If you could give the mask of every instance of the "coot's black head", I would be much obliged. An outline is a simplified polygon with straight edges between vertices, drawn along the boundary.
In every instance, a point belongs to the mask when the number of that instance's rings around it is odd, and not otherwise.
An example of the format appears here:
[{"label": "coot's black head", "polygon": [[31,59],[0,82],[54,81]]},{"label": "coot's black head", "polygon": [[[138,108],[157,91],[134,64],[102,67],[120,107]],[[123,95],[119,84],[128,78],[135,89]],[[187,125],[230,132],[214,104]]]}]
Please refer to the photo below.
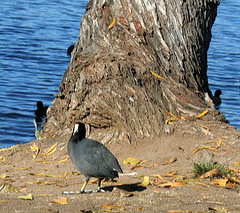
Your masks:
[{"label": "coot's black head", "polygon": [[222,91],[218,89],[217,91],[216,89],[214,96],[216,97],[220,97],[220,96],[222,93]]},{"label": "coot's black head", "polygon": [[43,102],[41,101],[37,101],[36,105],[37,107],[37,109],[43,109]]},{"label": "coot's black head", "polygon": [[85,125],[83,123],[77,122],[76,122],[74,126],[73,133],[72,135],[74,136],[75,135],[79,136],[80,140],[81,139],[85,138],[86,134],[86,132]]}]

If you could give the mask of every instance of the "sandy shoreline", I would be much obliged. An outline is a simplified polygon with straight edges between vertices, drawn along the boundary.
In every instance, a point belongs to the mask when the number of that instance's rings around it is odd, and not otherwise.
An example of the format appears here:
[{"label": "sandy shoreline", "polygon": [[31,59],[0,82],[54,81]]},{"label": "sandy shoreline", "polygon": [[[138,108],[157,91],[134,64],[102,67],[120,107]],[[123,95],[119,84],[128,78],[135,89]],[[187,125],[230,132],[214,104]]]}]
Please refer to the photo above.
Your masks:
[{"label": "sandy shoreline", "polygon": [[[116,183],[104,182],[102,186],[108,192],[104,193],[67,195],[62,195],[61,192],[67,190],[79,190],[85,177],[78,173],[68,158],[66,147],[69,137],[38,140],[7,149],[0,150],[1,177],[0,182],[0,198],[1,212],[120,212],[189,212],[194,211],[207,212],[214,208],[227,209],[231,212],[240,212],[239,197],[239,183],[234,186],[227,185],[223,187],[213,184],[213,180],[207,179],[194,182],[190,182],[174,187],[169,186],[163,187],[162,183],[176,183],[193,178],[193,162],[219,162],[239,171],[239,166],[234,163],[240,161],[239,151],[240,147],[240,132],[228,124],[219,122],[199,121],[201,125],[209,127],[210,131],[206,137],[204,128],[196,125],[191,121],[186,122],[180,121],[174,124],[174,133],[170,135],[164,135],[158,138],[146,139],[140,139],[131,145],[118,143],[106,145],[117,158],[124,172]],[[123,164],[123,160],[129,157],[139,158],[143,163],[136,167]],[[193,150],[206,146],[205,142],[212,141],[211,147],[218,145],[219,138],[224,142],[215,149],[200,149],[192,156]],[[141,186],[143,176],[149,176],[151,185]],[[26,196],[31,194],[33,199],[27,200],[20,199],[19,196]],[[97,188],[95,182],[86,186],[91,189]],[[166,164],[172,157],[176,158],[176,162]]]}]

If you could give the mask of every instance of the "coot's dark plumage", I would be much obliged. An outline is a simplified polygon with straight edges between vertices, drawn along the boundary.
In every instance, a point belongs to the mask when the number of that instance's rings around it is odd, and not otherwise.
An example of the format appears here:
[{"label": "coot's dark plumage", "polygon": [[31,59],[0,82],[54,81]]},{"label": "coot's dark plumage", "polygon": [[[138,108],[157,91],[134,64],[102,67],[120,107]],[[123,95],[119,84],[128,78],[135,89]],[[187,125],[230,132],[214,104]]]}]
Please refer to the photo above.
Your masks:
[{"label": "coot's dark plumage", "polygon": [[221,100],[220,96],[222,93],[222,91],[218,89],[219,90],[216,90],[212,99],[215,106],[217,106],[221,105]]},{"label": "coot's dark plumage", "polygon": [[102,191],[100,187],[101,185],[101,181],[106,177],[113,179],[118,177],[118,172],[123,172],[117,160],[114,156],[104,145],[97,141],[90,139],[85,138],[86,132],[85,125],[81,123],[76,123],[74,127],[73,133],[71,138],[68,143],[67,148],[70,157],[74,165],[86,178],[86,179],[80,191],[68,192],[62,192],[66,194],[72,193],[76,193],[91,192],[84,189],[87,183],[91,177],[96,177],[99,179],[98,186],[96,192]]},{"label": "coot's dark plumage", "polygon": [[67,52],[68,55],[71,55],[71,53],[73,50],[75,46],[76,45],[72,45],[68,47]]},{"label": "coot's dark plumage", "polygon": [[36,117],[40,118],[41,117],[46,116],[46,112],[48,107],[43,105],[43,102],[41,101],[37,101],[36,105],[37,107],[36,111],[35,112]]}]

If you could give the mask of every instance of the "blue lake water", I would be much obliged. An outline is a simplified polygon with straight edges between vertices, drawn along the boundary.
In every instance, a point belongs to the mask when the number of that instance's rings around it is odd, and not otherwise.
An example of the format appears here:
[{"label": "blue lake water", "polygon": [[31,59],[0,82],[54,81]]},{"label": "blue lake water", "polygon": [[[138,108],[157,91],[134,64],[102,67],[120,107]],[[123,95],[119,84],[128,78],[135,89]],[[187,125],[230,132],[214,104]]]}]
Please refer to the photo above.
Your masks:
[{"label": "blue lake water", "polygon": [[[0,108],[0,148],[17,144],[31,141],[35,139],[35,128],[33,122],[36,101],[41,100],[46,105],[51,105],[53,98],[53,94],[57,93],[61,80],[68,65],[70,58],[66,53],[67,48],[71,45],[76,43],[79,35],[80,21],[85,11],[85,7],[88,1],[78,0],[67,1],[67,0],[52,1],[40,0],[9,0],[1,2],[0,13]],[[218,16],[213,28],[213,36],[208,56],[208,72],[210,87],[213,91],[220,88],[223,92],[222,98],[223,102],[219,110],[225,114],[230,123],[240,129],[240,89],[239,85],[240,75],[239,68],[240,62],[240,19],[239,15],[240,7],[240,1],[227,0],[229,1],[221,1],[218,11]]]},{"label": "blue lake water", "polygon": [[222,103],[219,110],[224,114],[229,122],[234,126],[240,129],[240,13],[240,1],[232,0],[221,0],[221,4],[218,8],[218,14],[215,22],[212,29],[212,38],[209,49],[208,54],[208,77],[210,88],[213,92],[217,89],[221,89],[223,93],[221,96],[222,100]]}]

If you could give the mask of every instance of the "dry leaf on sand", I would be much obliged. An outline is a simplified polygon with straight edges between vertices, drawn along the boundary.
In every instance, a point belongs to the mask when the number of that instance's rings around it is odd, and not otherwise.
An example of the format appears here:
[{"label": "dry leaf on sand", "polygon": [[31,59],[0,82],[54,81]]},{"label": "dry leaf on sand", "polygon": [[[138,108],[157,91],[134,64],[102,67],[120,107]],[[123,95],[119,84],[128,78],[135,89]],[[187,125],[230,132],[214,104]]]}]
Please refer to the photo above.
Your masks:
[{"label": "dry leaf on sand", "polygon": [[68,198],[62,197],[64,198],[60,198],[53,200],[55,201],[49,201],[52,203],[56,204],[67,205],[68,204],[67,199]]},{"label": "dry leaf on sand", "polygon": [[141,160],[136,158],[130,157],[126,159],[122,162],[125,164],[129,164],[134,165],[139,164]]},{"label": "dry leaf on sand", "polygon": [[172,163],[178,160],[177,159],[176,157],[172,157],[169,161],[162,164],[163,165],[171,164]]},{"label": "dry leaf on sand", "polygon": [[33,198],[32,194],[28,194],[28,195],[19,196],[18,199],[29,200],[33,200]]}]

